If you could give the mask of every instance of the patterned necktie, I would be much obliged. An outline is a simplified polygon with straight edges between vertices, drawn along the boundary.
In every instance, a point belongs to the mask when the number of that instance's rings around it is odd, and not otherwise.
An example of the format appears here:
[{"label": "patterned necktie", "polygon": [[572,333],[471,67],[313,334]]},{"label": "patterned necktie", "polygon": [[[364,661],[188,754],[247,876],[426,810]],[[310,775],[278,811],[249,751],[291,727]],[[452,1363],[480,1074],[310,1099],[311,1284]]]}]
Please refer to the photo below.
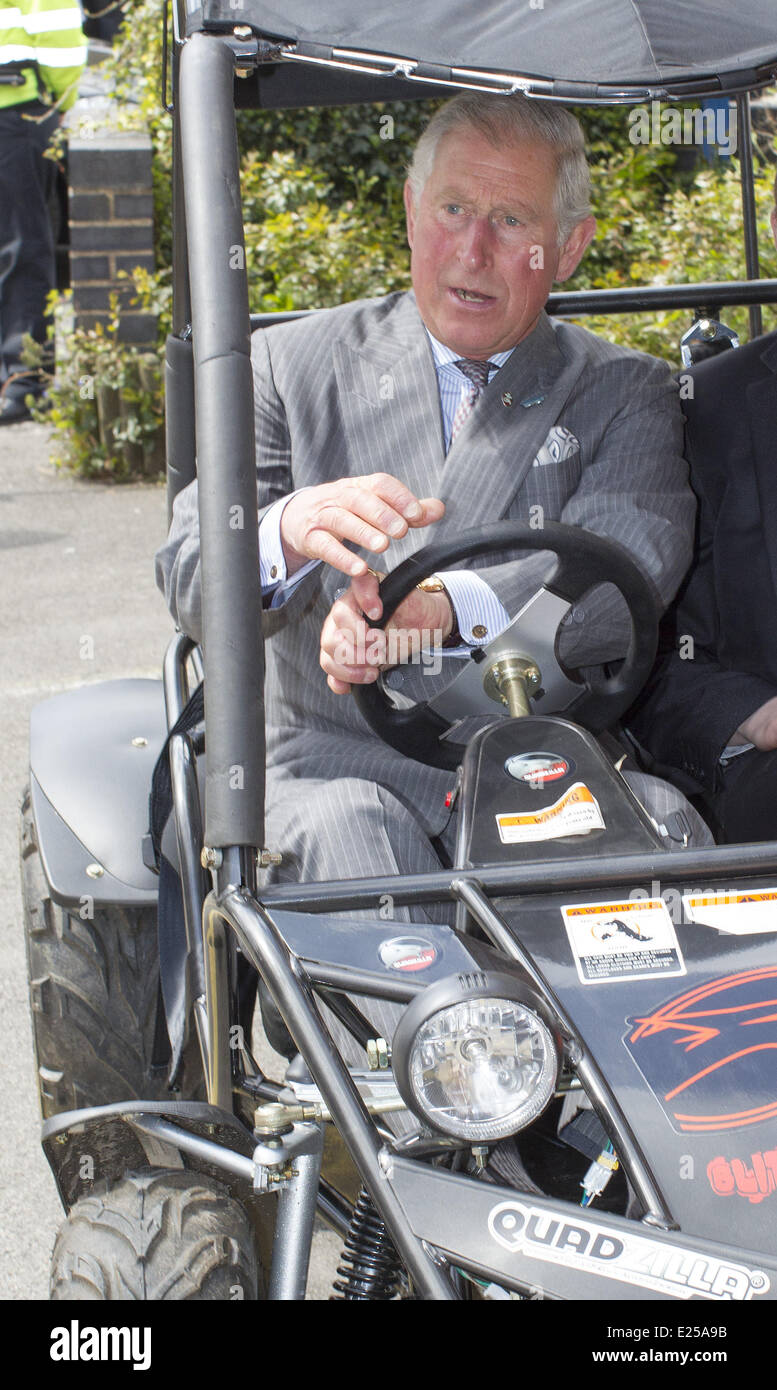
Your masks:
[{"label": "patterned necktie", "polygon": [[452,445],[465,422],[469,417],[479,396],[487,384],[491,369],[497,370],[496,365],[489,361],[483,361],[468,359],[459,359],[452,364],[469,379],[472,389],[468,396],[464,397],[458,407],[453,422],[449,447]]}]

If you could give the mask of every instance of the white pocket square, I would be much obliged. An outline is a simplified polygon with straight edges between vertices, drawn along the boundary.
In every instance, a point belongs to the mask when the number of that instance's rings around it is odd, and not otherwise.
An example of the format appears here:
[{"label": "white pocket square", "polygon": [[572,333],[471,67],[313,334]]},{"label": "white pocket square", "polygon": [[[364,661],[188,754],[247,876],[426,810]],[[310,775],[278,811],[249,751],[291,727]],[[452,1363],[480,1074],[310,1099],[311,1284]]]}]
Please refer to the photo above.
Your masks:
[{"label": "white pocket square", "polygon": [[565,460],[579,451],[579,442],[572,432],[565,427],[556,424],[550,431],[544,443],[533,460],[533,467],[537,467],[555,464]]}]

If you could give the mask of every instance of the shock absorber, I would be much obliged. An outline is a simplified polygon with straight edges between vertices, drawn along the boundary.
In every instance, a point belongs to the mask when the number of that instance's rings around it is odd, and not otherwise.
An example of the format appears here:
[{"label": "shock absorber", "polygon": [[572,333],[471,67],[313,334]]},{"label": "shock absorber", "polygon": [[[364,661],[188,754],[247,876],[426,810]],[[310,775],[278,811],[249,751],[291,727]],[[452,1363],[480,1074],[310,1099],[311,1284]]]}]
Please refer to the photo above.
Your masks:
[{"label": "shock absorber", "polygon": [[362,1186],[355,1206],[337,1273],[340,1277],[334,1281],[334,1299],[356,1301],[389,1301],[397,1294],[401,1270],[399,1257],[367,1190]]}]

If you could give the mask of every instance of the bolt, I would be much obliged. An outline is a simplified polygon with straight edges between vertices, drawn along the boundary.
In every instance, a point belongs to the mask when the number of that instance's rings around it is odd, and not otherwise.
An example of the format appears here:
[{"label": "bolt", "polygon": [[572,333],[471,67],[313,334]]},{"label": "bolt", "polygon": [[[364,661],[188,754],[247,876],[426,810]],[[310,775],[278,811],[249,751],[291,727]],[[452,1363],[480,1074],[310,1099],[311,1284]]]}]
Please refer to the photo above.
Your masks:
[{"label": "bolt", "polygon": [[138,736],[131,739],[131,746],[138,748],[145,747],[148,745],[148,739],[143,736]]},{"label": "bolt", "polygon": [[486,1166],[488,1158],[488,1147],[483,1145],[474,1145],[471,1150],[475,1163],[477,1171],[482,1172]]},{"label": "bolt", "polygon": [[262,868],[274,865],[279,865],[283,862],[281,853],[272,851],[267,849],[262,849],[257,856],[258,866]]},{"label": "bolt", "polygon": [[105,872],[104,867],[98,863],[94,862],[87,865],[85,871],[87,876],[94,879],[101,878]]},{"label": "bolt", "polygon": [[204,846],[201,852],[201,864],[203,868],[213,870],[221,867],[223,860],[223,855],[220,849]]}]

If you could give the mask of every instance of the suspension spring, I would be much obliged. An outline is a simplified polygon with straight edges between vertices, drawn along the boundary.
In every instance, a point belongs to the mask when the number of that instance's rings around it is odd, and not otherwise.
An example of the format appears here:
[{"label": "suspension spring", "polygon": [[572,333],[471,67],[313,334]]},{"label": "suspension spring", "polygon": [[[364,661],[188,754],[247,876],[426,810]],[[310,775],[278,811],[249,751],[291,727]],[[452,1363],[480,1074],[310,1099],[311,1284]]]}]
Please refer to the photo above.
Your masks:
[{"label": "suspension spring", "polygon": [[340,1277],[334,1281],[334,1299],[355,1301],[390,1301],[398,1291],[401,1269],[399,1257],[367,1190],[362,1186],[355,1206],[337,1273]]}]

